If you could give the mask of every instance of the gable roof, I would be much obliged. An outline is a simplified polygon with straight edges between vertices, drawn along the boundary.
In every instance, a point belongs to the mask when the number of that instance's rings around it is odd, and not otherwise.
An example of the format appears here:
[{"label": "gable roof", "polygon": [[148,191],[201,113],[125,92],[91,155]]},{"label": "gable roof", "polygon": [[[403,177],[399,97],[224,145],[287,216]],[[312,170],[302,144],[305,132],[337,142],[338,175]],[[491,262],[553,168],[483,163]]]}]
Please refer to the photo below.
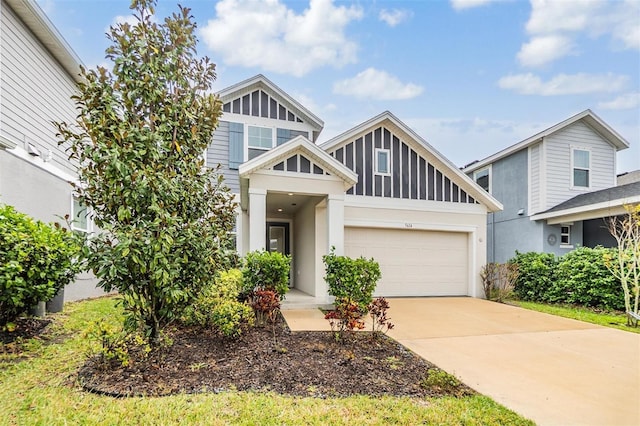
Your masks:
[{"label": "gable roof", "polygon": [[239,166],[239,174],[241,178],[248,178],[250,174],[285,160],[292,155],[297,154],[301,154],[312,160],[328,172],[344,181],[345,190],[351,187],[357,182],[358,178],[357,174],[339,162],[303,136],[297,136],[289,141],[270,150],[263,154],[244,163]]},{"label": "gable roof", "polygon": [[527,148],[532,145],[540,141],[545,137],[549,136],[581,120],[604,138],[604,139],[618,150],[622,150],[629,147],[629,143],[612,128],[599,117],[589,109],[587,109],[522,141],[508,147],[490,156],[463,167],[463,171],[466,173],[474,171],[486,166],[500,159]]},{"label": "gable roof", "polygon": [[284,103],[299,116],[314,127],[319,133],[324,126],[324,122],[314,114],[272,82],[261,73],[255,76],[223,89],[217,93],[221,101],[225,103],[232,100],[241,93],[249,92],[257,89],[261,89],[270,94],[274,95]]},{"label": "gable roof", "polygon": [[442,172],[446,171],[449,175],[449,179],[454,176],[464,184],[466,192],[479,202],[483,204],[492,212],[498,211],[503,209],[502,204],[463,173],[451,162],[404,123],[395,116],[389,110],[384,112],[329,140],[319,146],[325,151],[329,151],[341,144],[355,138],[359,135],[371,129],[382,125],[403,136],[407,141],[412,140],[423,149],[427,151],[435,160],[441,168]]},{"label": "gable roof", "polygon": [[640,182],[634,182],[628,184],[582,194],[578,195],[530,218],[533,220],[547,220],[551,223],[558,223],[562,221],[584,220],[594,218],[605,217],[624,213],[624,206],[630,204],[635,204],[640,203]]},{"label": "gable roof", "polygon": [[6,0],[6,2],[14,12],[61,65],[72,78],[77,82],[81,82],[80,73],[80,67],[83,63],[80,59],[46,15],[35,0]]}]

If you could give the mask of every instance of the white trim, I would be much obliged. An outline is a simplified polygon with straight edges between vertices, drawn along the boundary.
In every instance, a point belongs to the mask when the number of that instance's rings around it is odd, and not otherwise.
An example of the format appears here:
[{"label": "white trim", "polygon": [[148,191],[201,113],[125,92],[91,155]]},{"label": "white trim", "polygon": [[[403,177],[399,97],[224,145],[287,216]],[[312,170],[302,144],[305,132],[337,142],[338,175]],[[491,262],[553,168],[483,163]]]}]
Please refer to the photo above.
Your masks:
[{"label": "white trim", "polygon": [[[533,197],[532,188],[532,181],[533,177],[532,170],[532,146],[527,147],[527,211],[529,212],[534,211],[532,197]],[[539,182],[538,185],[539,188]]]},{"label": "white trim", "polygon": [[421,200],[403,199],[355,195],[345,194],[345,207],[374,208],[398,210],[423,211],[453,213],[463,213],[467,214],[471,213],[484,214],[488,213],[486,207],[481,204],[469,203],[460,203],[429,200]]},{"label": "white trim", "polygon": [[478,252],[477,247],[477,240],[476,236],[477,230],[474,230],[468,233],[468,282],[469,284],[468,293],[471,297],[478,298],[478,277],[477,268],[476,253]]},{"label": "white trim", "polygon": [[[640,195],[630,197],[621,199],[607,201],[599,203],[583,206],[534,215],[529,218],[532,220],[547,220],[549,224],[557,224],[563,222],[570,221],[567,219],[563,221],[560,218],[571,216],[583,215],[584,217],[591,218],[589,213],[594,213],[601,210],[605,213],[609,210],[613,209],[622,208],[624,211],[624,205],[632,204],[631,205],[640,203]],[[610,212],[614,215],[619,213]],[[584,219],[572,219],[575,220],[586,220]],[[606,214],[608,217],[610,214]]]},{"label": "white trim", "polygon": [[[570,145],[570,183],[571,181],[570,190],[589,191],[591,187],[592,175],[592,154],[591,149],[585,147],[574,145]],[[576,167],[574,163],[574,155],[576,151],[580,151],[587,152],[589,157],[588,160],[589,163],[587,168],[580,167]],[[586,170],[588,179],[587,186],[576,186],[574,182],[574,172],[576,169],[581,170]]]},{"label": "white trim", "polygon": [[51,163],[45,162],[42,158],[29,155],[26,150],[17,145],[16,147],[4,151],[54,176],[62,180],[72,183],[79,184],[78,178],[62,170],[61,170]]},{"label": "white trim", "polygon": [[[391,150],[382,148],[375,148],[374,152],[375,166],[374,175],[385,176],[391,176]],[[386,153],[386,166],[387,172],[379,172],[379,153],[382,152]]]},{"label": "white trim", "polygon": [[12,141],[4,136],[0,134],[0,149],[11,149],[16,147],[17,143]]},{"label": "white trim", "polygon": [[547,191],[547,150],[547,146],[548,142],[545,136],[540,143],[540,158],[539,163],[540,189],[539,204],[537,210],[542,212],[548,208],[547,203],[548,196]]},{"label": "white trim", "polygon": [[[562,248],[568,248],[572,247],[571,238],[572,229],[572,225],[566,224],[560,224],[560,245],[558,245]],[[563,236],[567,236],[567,242],[562,242]],[[567,228],[567,232],[563,232],[563,228]]]},{"label": "white trim", "polygon": [[430,231],[441,231],[467,233],[473,232],[477,230],[477,226],[467,225],[456,225],[428,222],[409,222],[393,220],[345,219],[344,223],[344,227],[372,228],[395,229],[411,230]]},{"label": "white trim", "polygon": [[71,215],[70,214],[71,230],[77,231],[89,234],[93,232],[94,225],[92,217],[92,211],[89,206],[85,206],[85,211],[87,227],[85,228],[76,227],[75,223],[78,219],[77,214],[80,213],[75,211],[75,200],[78,198],[73,194],[71,194],[71,205],[70,209]]}]

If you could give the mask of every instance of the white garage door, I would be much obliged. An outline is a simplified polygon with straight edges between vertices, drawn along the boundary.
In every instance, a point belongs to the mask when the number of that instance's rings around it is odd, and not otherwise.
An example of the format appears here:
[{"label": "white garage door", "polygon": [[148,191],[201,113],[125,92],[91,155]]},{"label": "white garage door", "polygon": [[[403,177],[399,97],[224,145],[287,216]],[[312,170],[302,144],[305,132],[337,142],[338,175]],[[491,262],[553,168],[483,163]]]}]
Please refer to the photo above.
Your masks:
[{"label": "white garage door", "polygon": [[380,264],[382,275],[375,292],[376,296],[448,296],[468,294],[468,234],[464,233],[429,231],[347,227],[345,231],[345,254],[350,257],[372,257]]}]

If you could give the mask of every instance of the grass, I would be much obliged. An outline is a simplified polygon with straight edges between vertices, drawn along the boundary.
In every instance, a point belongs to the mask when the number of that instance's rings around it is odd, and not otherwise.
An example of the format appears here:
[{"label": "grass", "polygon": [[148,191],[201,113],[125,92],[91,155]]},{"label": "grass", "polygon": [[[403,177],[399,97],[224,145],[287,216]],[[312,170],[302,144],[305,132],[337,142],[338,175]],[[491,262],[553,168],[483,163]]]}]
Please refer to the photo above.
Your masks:
[{"label": "grass", "polygon": [[627,321],[626,314],[619,312],[605,312],[585,307],[557,304],[548,304],[536,302],[522,301],[511,301],[509,302],[524,308],[554,315],[574,319],[599,325],[607,327],[615,328],[626,331],[640,334],[640,327],[631,327],[626,325]]},{"label": "grass", "polygon": [[0,425],[115,424],[248,424],[280,425],[289,424],[331,425],[336,424],[402,424],[529,425],[534,424],[483,395],[464,398],[418,399],[389,397],[377,398],[362,396],[335,399],[297,398],[268,393],[237,392],[231,391],[214,394],[179,395],[159,398],[130,398],[118,399],[87,393],[81,390],[75,379],[77,371],[91,346],[81,334],[91,321],[101,318],[118,321],[118,314],[111,297],[65,305],[64,313],[54,315],[53,338],[49,343],[26,346],[27,356],[21,360],[0,358]]}]

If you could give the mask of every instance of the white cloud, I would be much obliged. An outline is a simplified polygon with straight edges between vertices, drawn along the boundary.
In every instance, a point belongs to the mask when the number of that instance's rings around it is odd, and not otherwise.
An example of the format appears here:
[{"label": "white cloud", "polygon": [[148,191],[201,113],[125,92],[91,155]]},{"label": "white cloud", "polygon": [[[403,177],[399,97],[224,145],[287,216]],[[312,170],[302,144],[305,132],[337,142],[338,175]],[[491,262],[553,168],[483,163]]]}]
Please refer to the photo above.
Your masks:
[{"label": "white cloud", "polygon": [[333,84],[333,93],[344,95],[349,95],[364,99],[389,100],[399,100],[410,99],[420,95],[423,91],[423,87],[410,83],[404,84],[397,78],[384,71],[368,68],[352,78],[339,81]]},{"label": "white cloud", "polygon": [[123,24],[126,23],[130,25],[130,26],[134,26],[138,24],[138,22],[137,18],[132,15],[118,15],[114,17],[112,21],[111,26],[115,26],[119,24]]},{"label": "white cloud", "polygon": [[379,14],[379,20],[384,22],[391,27],[394,27],[407,20],[413,16],[412,12],[407,10],[395,9],[390,10],[382,9]]},{"label": "white cloud", "polygon": [[570,38],[557,35],[550,35],[546,36],[535,37],[523,45],[517,55],[518,60],[523,66],[530,67],[536,67],[544,65],[568,54],[572,51],[573,44]]},{"label": "white cloud", "polygon": [[640,92],[633,92],[629,93],[623,94],[614,99],[609,101],[599,103],[598,106],[599,108],[611,110],[623,110],[637,108],[640,106]]},{"label": "white cloud", "polygon": [[611,74],[588,74],[584,73],[570,74],[559,74],[545,82],[538,76],[531,73],[510,75],[501,78],[498,82],[498,86],[503,89],[512,90],[520,94],[549,96],[560,95],[570,95],[596,93],[604,93],[615,92],[623,89],[628,80],[627,76]]},{"label": "white cloud", "polygon": [[224,62],[229,65],[249,67],[258,67],[268,71],[292,75],[300,77],[317,68],[329,65],[338,67],[357,61],[357,44],[346,37],[345,29],[350,22],[361,19],[363,15],[362,8],[355,6],[335,6],[332,0],[311,0],[308,8],[299,15],[278,0],[222,0],[216,4],[216,18],[208,21],[201,31],[201,36],[208,48],[222,56]]},{"label": "white cloud", "polygon": [[487,5],[494,2],[501,1],[499,0],[450,0],[451,5],[453,9],[458,11]]},{"label": "white cloud", "polygon": [[[636,0],[615,1],[597,0],[531,0],[531,14],[526,26],[526,31],[532,38],[529,42],[524,44],[518,54],[518,58],[523,66],[535,67],[552,62],[573,52],[573,46],[580,35],[584,34],[590,37],[597,37],[608,35],[626,49],[640,49],[640,3]],[[545,51],[545,43],[549,49]]]}]

